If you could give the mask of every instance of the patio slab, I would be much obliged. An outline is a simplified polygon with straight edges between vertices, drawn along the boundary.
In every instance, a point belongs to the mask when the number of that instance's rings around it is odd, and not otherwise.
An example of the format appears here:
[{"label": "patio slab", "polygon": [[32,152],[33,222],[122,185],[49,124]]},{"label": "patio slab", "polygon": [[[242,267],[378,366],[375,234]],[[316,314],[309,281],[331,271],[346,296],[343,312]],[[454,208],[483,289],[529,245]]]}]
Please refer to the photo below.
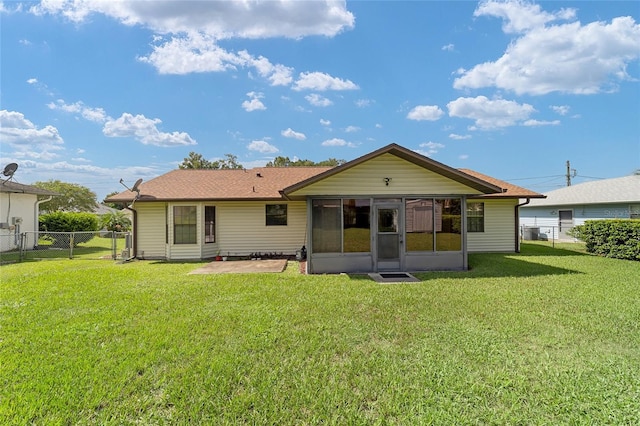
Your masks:
[{"label": "patio slab", "polygon": [[241,260],[219,261],[214,261],[193,271],[189,272],[189,274],[209,274],[232,273],[252,273],[269,272],[276,273],[283,272],[287,264],[287,259],[269,259],[267,260]]}]

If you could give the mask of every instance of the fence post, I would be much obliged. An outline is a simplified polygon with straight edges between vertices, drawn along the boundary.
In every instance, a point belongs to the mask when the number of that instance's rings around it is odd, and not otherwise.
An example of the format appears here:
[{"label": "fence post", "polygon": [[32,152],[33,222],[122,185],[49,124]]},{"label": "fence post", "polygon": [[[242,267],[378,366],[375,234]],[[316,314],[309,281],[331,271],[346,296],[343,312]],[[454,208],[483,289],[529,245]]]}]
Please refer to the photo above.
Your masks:
[{"label": "fence post", "polygon": [[74,241],[74,237],[75,233],[71,232],[70,235],[70,251],[69,258],[72,259],[73,259],[73,253]]},{"label": "fence post", "polygon": [[19,261],[22,262],[26,253],[25,246],[26,237],[26,233],[21,233],[20,236],[19,256]]}]

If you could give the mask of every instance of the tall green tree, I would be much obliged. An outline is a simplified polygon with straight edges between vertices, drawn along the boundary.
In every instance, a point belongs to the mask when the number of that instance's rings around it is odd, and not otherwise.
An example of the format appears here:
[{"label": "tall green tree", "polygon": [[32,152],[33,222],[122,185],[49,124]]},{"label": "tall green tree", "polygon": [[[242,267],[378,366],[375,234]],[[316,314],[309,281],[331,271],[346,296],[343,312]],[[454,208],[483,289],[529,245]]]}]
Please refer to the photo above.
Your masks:
[{"label": "tall green tree", "polygon": [[278,156],[274,160],[267,163],[265,167],[291,167],[314,166],[323,166],[334,167],[345,163],[347,160],[331,158],[319,162],[315,162],[311,160],[305,159],[292,160],[288,157]]},{"label": "tall green tree", "polygon": [[200,154],[193,151],[189,153],[188,157],[184,158],[182,163],[177,166],[181,169],[211,169],[215,168],[211,162],[207,160]]},{"label": "tall green tree", "polygon": [[237,156],[230,154],[226,154],[224,159],[213,161],[206,160],[201,154],[191,151],[189,154],[178,167],[181,169],[242,169],[243,167],[238,161]]},{"label": "tall green tree", "polygon": [[60,194],[55,196],[49,201],[40,205],[40,211],[44,213],[49,212],[61,211],[72,212],[93,212],[97,205],[96,194],[88,188],[82,185],[64,182],[57,180],[51,180],[47,181],[40,181],[33,184],[33,186]]},{"label": "tall green tree", "polygon": [[211,168],[218,169],[242,169],[243,167],[238,161],[237,156],[230,154],[225,154],[225,158],[223,159],[212,162],[213,167]]}]

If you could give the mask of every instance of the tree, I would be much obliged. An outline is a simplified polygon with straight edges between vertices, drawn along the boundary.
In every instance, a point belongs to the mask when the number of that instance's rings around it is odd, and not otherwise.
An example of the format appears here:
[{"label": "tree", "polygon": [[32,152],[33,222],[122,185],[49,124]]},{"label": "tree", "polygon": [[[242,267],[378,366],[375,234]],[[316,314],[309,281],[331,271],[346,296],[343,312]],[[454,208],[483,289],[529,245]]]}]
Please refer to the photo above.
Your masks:
[{"label": "tree", "polygon": [[[122,210],[124,209],[124,205],[121,203],[104,203],[104,205],[117,210]],[[113,191],[106,195],[105,199],[107,199],[111,197],[120,193],[120,191]]]},{"label": "tree", "polygon": [[212,169],[214,168],[211,162],[207,160],[200,154],[193,151],[189,153],[188,157],[184,158],[183,162],[179,165],[179,169]]},{"label": "tree", "polygon": [[179,165],[179,169],[242,169],[243,167],[237,160],[237,156],[230,154],[225,154],[226,158],[212,162],[205,159],[200,153],[190,152],[188,157],[184,158],[183,162]]},{"label": "tree", "polygon": [[217,160],[212,163],[214,169],[242,169],[243,167],[237,160],[237,156],[230,154],[225,154],[226,159]]},{"label": "tree", "polygon": [[115,211],[104,214],[100,216],[100,227],[105,229],[109,231],[122,232],[129,231],[131,228],[131,220],[126,216],[124,212],[120,211]]},{"label": "tree", "polygon": [[266,167],[291,167],[314,166],[323,166],[334,167],[345,163],[346,161],[342,159],[329,158],[329,159],[318,162],[306,159],[300,159],[293,161],[288,157],[278,156],[272,161],[266,164]]},{"label": "tree", "polygon": [[66,211],[69,212],[93,212],[97,205],[96,194],[88,188],[77,184],[63,182],[59,180],[50,180],[45,182],[41,181],[34,183],[33,186],[51,191],[58,194],[46,203],[41,204],[40,208],[42,212]]}]

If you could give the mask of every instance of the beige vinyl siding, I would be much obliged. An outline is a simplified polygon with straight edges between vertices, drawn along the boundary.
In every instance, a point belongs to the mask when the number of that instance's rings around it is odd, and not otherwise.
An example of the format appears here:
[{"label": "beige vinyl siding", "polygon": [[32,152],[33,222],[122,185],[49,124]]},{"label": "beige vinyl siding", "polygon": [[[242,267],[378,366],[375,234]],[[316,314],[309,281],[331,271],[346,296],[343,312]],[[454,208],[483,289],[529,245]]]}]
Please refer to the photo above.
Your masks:
[{"label": "beige vinyl siding", "polygon": [[506,199],[504,200],[468,200],[471,202],[484,201],[484,232],[471,232],[467,233],[467,244],[468,252],[515,252],[515,221],[514,208],[518,201],[514,199]]},{"label": "beige vinyl siding", "polygon": [[137,257],[145,259],[167,258],[165,238],[166,232],[166,203],[139,203],[134,206],[137,211],[137,225],[136,234],[137,240],[136,244],[137,248]]},{"label": "beige vinyl siding", "polygon": [[[293,254],[305,244],[306,216],[306,203],[302,201],[298,202],[285,202],[281,201],[267,202],[222,202],[216,203],[216,241],[222,255],[246,255],[257,252],[266,253],[275,253]],[[266,226],[265,211],[266,204],[287,204],[287,226]]]},{"label": "beige vinyl siding", "polygon": [[[402,159],[387,153],[367,161],[342,172],[310,185],[292,193],[291,196],[299,196],[312,195],[316,196],[331,195],[386,195],[390,196],[420,194],[479,194],[479,191],[473,189]],[[384,178],[390,178],[389,185],[385,185]]]}]

